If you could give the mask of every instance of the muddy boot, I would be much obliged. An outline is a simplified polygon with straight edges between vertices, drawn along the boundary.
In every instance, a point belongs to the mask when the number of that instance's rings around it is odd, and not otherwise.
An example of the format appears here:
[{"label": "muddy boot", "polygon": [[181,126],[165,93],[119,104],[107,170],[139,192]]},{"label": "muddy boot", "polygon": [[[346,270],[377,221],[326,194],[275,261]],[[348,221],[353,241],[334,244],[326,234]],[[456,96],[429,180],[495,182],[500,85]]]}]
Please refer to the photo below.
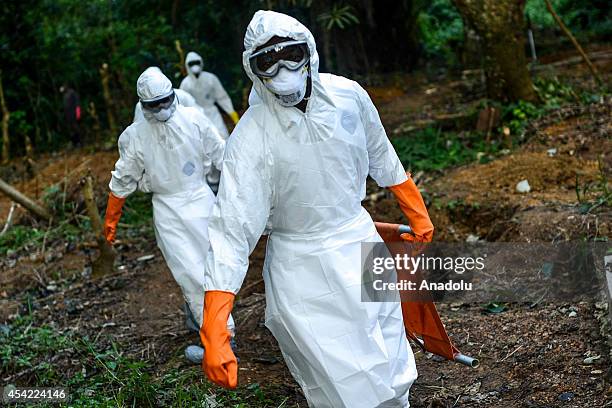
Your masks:
[{"label": "muddy boot", "polygon": [[185,324],[187,328],[191,331],[195,332],[199,332],[199,328],[197,323],[187,303],[183,303],[183,309],[185,316]]}]

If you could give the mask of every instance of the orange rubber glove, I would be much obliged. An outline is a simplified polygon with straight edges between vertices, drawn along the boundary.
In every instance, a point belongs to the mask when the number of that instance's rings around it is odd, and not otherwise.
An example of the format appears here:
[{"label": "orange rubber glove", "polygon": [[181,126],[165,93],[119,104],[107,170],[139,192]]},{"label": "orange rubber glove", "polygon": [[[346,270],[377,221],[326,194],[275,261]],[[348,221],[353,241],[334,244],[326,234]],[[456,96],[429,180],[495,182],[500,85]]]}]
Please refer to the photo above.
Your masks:
[{"label": "orange rubber glove", "polygon": [[230,334],[227,328],[227,322],[232,309],[235,296],[233,293],[221,291],[206,291],[205,298],[203,320],[202,326],[200,330],[200,337],[205,350],[204,357],[202,360],[202,368],[210,380],[218,385],[227,388],[236,388],[238,380],[238,371],[237,360],[230,346]]},{"label": "orange rubber glove", "polygon": [[229,114],[229,115],[232,120],[235,126],[238,123],[239,119],[238,113],[235,111],[234,111]]},{"label": "orange rubber glove", "polygon": [[434,228],[429,217],[426,207],[420,192],[408,172],[408,180],[398,185],[389,187],[397,199],[401,209],[404,214],[408,219],[409,224],[414,234],[405,233],[401,235],[404,240],[414,242],[430,242],[433,237]]},{"label": "orange rubber glove", "polygon": [[115,238],[117,225],[119,222],[122,212],[122,208],[126,199],[115,196],[111,191],[109,195],[105,217],[104,228],[104,234],[107,241],[111,244],[114,242]]}]

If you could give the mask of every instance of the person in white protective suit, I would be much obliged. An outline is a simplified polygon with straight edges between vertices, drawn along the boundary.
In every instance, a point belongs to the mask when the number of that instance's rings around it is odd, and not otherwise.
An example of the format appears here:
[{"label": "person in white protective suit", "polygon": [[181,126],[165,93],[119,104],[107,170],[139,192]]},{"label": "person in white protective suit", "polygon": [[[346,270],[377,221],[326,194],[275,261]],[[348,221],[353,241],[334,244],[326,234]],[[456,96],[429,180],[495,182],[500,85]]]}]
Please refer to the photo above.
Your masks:
[{"label": "person in white protective suit", "polygon": [[[180,89],[174,88],[175,96],[178,104],[183,106],[195,108],[203,112],[203,109],[198,105],[193,97],[187,92]],[[191,330],[198,331],[199,327],[195,321],[192,313],[187,304],[183,307],[186,319],[186,326]],[[150,193],[150,187],[151,183],[148,174],[144,171],[141,179],[138,184],[138,189],[143,192]],[[135,106],[133,123],[145,119],[142,108],[142,104],[139,99]],[[196,355],[193,359],[198,359],[197,355],[201,354],[199,349],[191,346],[189,355],[195,353]],[[125,145],[127,142],[127,134],[122,138],[120,138],[120,142]],[[151,69],[160,69],[156,67],[151,67]],[[187,357],[191,359],[193,357]]]},{"label": "person in white protective suit", "polygon": [[[318,72],[319,60],[313,36],[308,29],[292,17],[270,11],[257,11],[249,24],[244,39],[243,65],[257,95],[233,132],[225,153],[218,198],[209,221],[211,248],[206,264],[205,318],[200,333],[206,352],[202,362],[203,370],[212,382],[231,389],[237,385],[237,362],[229,346],[229,336],[223,322],[231,311],[235,294],[240,289],[249,265],[248,258],[263,232],[269,233],[264,270],[266,301],[266,325],[277,339],[289,369],[301,387],[310,407],[408,407],[409,388],[417,376],[413,354],[407,341],[399,303],[361,303],[361,242],[382,242],[369,213],[360,205],[365,196],[368,173],[381,187],[391,187],[406,214],[423,222],[413,225],[419,240],[429,239],[434,232],[418,190],[404,169],[387,137],[375,107],[364,89],[355,82],[345,78]],[[414,212],[402,193],[409,190],[421,212]]]},{"label": "person in white protective suit", "polygon": [[[226,113],[230,116],[234,124],[238,123],[239,117],[233,106],[231,99],[218,78],[215,74],[208,72],[202,70],[203,61],[200,55],[192,51],[186,55],[185,65],[188,75],[181,81],[180,88],[193,96],[196,101],[204,110],[205,115],[209,118],[216,127],[223,138],[227,139],[229,135],[227,127],[216,104]],[[220,175],[219,170],[213,168],[207,177],[209,183],[215,193],[219,182]]]},{"label": "person in white protective suit", "polygon": [[[221,167],[226,143],[213,125],[197,107],[187,107],[179,104],[170,80],[156,67],[150,67],[141,74],[137,81],[137,93],[142,106],[143,120],[134,121],[119,137],[119,159],[116,163],[109,186],[110,190],[104,228],[106,239],[111,243],[115,241],[116,230],[126,197],[137,189],[152,193],[154,228],[158,245],[174,278],[179,285],[198,327],[202,323],[204,279],[203,269],[209,246],[208,220],[215,197],[206,181],[206,176],[213,165]],[[233,331],[233,321],[229,318],[228,328]]]}]

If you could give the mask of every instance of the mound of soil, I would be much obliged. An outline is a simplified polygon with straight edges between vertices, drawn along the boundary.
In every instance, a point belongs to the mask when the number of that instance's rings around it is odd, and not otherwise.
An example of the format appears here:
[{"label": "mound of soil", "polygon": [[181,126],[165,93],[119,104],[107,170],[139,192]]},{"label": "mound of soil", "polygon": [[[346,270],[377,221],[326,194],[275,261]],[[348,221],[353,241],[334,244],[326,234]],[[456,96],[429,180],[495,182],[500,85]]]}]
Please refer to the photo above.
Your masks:
[{"label": "mound of soil", "polygon": [[[604,119],[609,117],[612,102],[608,100],[602,104],[597,104],[577,117],[571,117],[537,130],[537,136],[519,150],[486,164],[475,164],[459,168],[446,174],[426,186],[431,200],[430,212],[440,240],[465,240],[469,234],[491,241],[518,241],[531,240],[550,241],[609,236],[612,213],[607,209],[595,205],[602,196],[611,168],[609,162],[612,145],[609,140],[610,121]],[[518,193],[516,185],[526,179],[532,189],[526,193]]]}]

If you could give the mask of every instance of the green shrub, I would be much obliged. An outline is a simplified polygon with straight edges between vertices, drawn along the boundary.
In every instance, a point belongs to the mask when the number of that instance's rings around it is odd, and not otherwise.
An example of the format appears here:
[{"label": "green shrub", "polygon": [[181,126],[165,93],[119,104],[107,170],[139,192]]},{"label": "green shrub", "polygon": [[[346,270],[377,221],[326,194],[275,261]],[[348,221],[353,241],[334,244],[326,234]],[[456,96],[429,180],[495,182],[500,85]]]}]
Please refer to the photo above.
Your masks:
[{"label": "green shrub", "polygon": [[487,144],[481,134],[474,132],[444,132],[437,128],[429,127],[403,136],[392,139],[392,143],[406,169],[413,171],[435,171],[472,162],[479,158],[483,162],[487,160],[487,155],[496,152],[499,148],[495,142]]}]

